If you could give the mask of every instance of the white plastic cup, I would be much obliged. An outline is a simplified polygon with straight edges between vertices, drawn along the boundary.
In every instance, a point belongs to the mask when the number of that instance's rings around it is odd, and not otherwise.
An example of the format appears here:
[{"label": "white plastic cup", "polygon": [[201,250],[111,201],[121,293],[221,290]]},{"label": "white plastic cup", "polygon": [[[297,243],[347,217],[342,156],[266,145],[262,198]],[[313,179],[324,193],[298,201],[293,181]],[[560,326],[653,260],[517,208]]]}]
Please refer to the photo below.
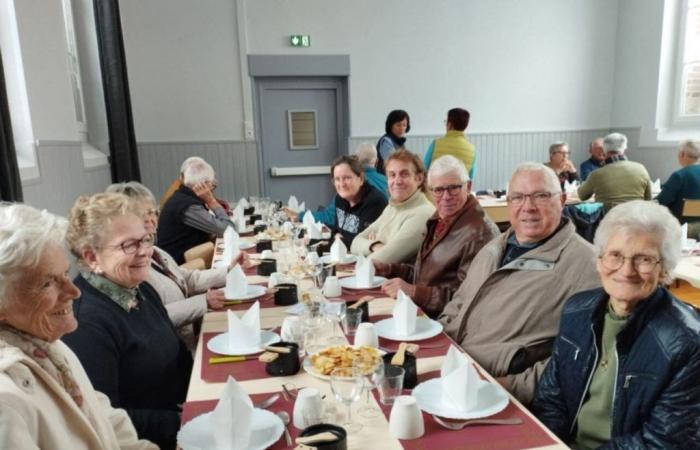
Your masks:
[{"label": "white plastic cup", "polygon": [[303,339],[303,322],[301,317],[297,316],[288,316],[284,318],[281,328],[281,338],[283,341],[290,342],[301,343],[298,341]]},{"label": "white plastic cup", "polygon": [[400,439],[415,439],[424,435],[424,424],[423,417],[414,397],[406,395],[402,395],[395,398],[390,414],[389,425],[389,429],[391,436]]},{"label": "white plastic cup", "polygon": [[315,421],[311,418],[319,418],[319,422],[323,416],[323,407],[320,392],[314,388],[304,388],[299,391],[294,405],[293,416],[293,424],[298,429],[304,429],[314,424],[315,423],[307,423],[307,421]]},{"label": "white plastic cup", "polygon": [[327,297],[338,297],[342,295],[342,290],[337,276],[328,276],[325,281],[323,288],[323,294]]},{"label": "white plastic cup", "polygon": [[272,250],[266,249],[261,253],[261,259],[274,259]]},{"label": "white plastic cup", "polygon": [[373,324],[365,322],[364,323],[360,323],[355,333],[354,340],[354,346],[365,346],[377,348],[379,344],[377,334]]},{"label": "white plastic cup", "polygon": [[285,279],[284,274],[283,274],[279,272],[275,272],[271,273],[268,279],[268,288],[272,288],[274,287],[278,284],[284,283]]}]

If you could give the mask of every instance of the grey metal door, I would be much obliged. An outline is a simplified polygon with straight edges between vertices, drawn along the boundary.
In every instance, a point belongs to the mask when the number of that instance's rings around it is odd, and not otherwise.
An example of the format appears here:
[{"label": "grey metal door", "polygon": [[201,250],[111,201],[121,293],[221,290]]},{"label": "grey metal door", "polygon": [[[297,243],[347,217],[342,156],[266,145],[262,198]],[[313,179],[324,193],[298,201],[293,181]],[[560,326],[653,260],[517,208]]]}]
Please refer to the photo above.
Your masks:
[{"label": "grey metal door", "polygon": [[329,168],[331,163],[338,155],[347,153],[347,134],[345,127],[347,112],[344,79],[340,77],[255,77],[256,100],[256,125],[261,157],[263,192],[269,197],[285,201],[293,194],[301,201],[305,201],[307,208],[315,210],[317,206],[326,205],[335,193],[330,181]]}]

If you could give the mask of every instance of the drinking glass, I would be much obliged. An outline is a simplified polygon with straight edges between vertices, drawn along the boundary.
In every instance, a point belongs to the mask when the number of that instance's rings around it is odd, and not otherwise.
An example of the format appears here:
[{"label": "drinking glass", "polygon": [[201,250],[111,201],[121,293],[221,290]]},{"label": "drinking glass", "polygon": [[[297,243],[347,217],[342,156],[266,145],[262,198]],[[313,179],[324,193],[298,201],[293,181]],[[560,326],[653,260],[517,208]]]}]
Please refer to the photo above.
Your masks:
[{"label": "drinking glass", "polygon": [[356,331],[358,327],[361,322],[363,312],[361,308],[346,308],[346,311],[342,321],[344,329],[345,334],[348,336],[354,336]]},{"label": "drinking glass", "polygon": [[337,332],[340,332],[340,324],[345,316],[347,307],[345,301],[334,301],[330,300],[323,305],[323,311],[324,315],[329,321],[332,325],[333,329],[333,336],[336,336]]},{"label": "drinking glass", "polygon": [[401,395],[403,386],[403,382],[405,371],[402,367],[389,364],[390,365],[385,365],[384,371],[384,375],[378,383],[378,387],[381,403],[385,405],[389,405],[393,404],[395,398]]},{"label": "drinking glass", "polygon": [[358,409],[359,415],[366,418],[374,418],[381,414],[381,412],[377,407],[370,405],[370,396],[372,389],[377,388],[384,375],[384,362],[380,359],[374,367],[360,367],[360,360],[355,360],[353,363],[353,368],[357,370],[364,378],[365,396],[365,404]]},{"label": "drinking glass", "polygon": [[360,398],[364,385],[364,377],[354,369],[349,375],[347,369],[338,368],[333,370],[330,375],[330,379],[331,389],[335,397],[340,401],[345,404],[347,410],[345,423],[342,424],[348,433],[357,433],[362,429],[362,425],[352,421],[351,408],[352,404]]}]

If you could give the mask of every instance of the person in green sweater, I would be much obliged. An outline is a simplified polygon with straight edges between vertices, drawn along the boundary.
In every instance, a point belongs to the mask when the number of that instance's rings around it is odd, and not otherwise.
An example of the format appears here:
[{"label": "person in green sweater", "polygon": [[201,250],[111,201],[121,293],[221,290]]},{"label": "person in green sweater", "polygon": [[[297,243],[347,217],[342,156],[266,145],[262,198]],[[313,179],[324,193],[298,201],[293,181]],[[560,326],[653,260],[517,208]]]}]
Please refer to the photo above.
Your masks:
[{"label": "person in green sweater", "polygon": [[351,249],[352,254],[367,256],[375,260],[386,263],[399,263],[413,261],[420,247],[428,218],[434,213],[435,208],[425,195],[426,183],[426,171],[419,157],[407,149],[400,149],[390,155],[385,164],[390,196],[389,203],[377,220],[354,238]]},{"label": "person in green sweater", "polygon": [[451,155],[455,157],[463,163],[468,172],[471,179],[474,179],[476,156],[474,145],[466,138],[465,131],[469,123],[470,115],[467,110],[460,108],[454,108],[448,111],[446,122],[446,133],[444,137],[434,140],[424,154],[423,162],[427,170],[433,162],[442,156]]},{"label": "person in green sweater", "polygon": [[620,133],[612,133],[604,138],[603,145],[606,152],[605,166],[591,173],[587,179],[578,189],[578,197],[583,201],[594,195],[597,202],[602,202],[606,211],[608,211],[618,204],[637,199],[646,200],[651,200],[651,182],[648,172],[642,164],[628,160],[625,154],[627,147],[627,137]]}]

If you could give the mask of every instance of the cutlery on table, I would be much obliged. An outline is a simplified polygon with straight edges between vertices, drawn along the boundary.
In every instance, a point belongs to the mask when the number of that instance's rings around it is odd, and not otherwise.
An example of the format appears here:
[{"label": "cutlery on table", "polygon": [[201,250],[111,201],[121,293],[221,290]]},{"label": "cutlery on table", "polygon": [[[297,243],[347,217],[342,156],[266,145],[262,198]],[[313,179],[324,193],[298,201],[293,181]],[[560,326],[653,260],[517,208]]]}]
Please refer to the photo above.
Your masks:
[{"label": "cutlery on table", "polygon": [[288,447],[292,445],[292,441],[291,436],[288,429],[289,424],[291,420],[289,414],[284,411],[280,411],[275,414],[282,420],[282,421],[284,425],[284,433],[286,444]]},{"label": "cutlery on table", "polygon": [[296,395],[297,389],[296,387],[292,388],[288,388],[286,384],[283,383],[282,386],[283,391],[283,395],[287,401],[291,401],[291,399],[296,399],[297,393]]},{"label": "cutlery on table", "polygon": [[275,393],[277,394],[274,394],[268,398],[260,402],[256,403],[253,404],[253,407],[259,409],[266,409],[276,402],[280,397],[280,393]]},{"label": "cutlery on table", "polygon": [[313,435],[301,437],[296,437],[296,443],[298,444],[311,445],[309,444],[323,443],[337,441],[339,437],[335,434],[330,432],[323,432]]},{"label": "cutlery on table", "polygon": [[349,308],[353,309],[361,307],[363,304],[371,301],[375,298],[371,296],[365,296],[361,298],[356,302],[349,306]]},{"label": "cutlery on table", "polygon": [[407,343],[401,342],[399,345],[398,349],[392,358],[389,364],[396,366],[403,366],[405,359],[405,355],[407,347]]},{"label": "cutlery on table", "polygon": [[[409,353],[415,354],[418,350],[423,349],[436,349],[445,347],[447,344],[422,345],[415,344],[408,344],[406,351]],[[387,347],[380,346],[379,349],[386,352],[395,352],[399,349],[391,349]]]},{"label": "cutlery on table", "polygon": [[247,356],[214,356],[209,358],[209,364],[218,364],[227,363],[240,362],[250,360],[258,359],[258,355],[251,355]]},{"label": "cutlery on table", "polygon": [[437,423],[445,428],[452,430],[460,430],[467,426],[474,425],[516,425],[524,423],[521,418],[500,419],[471,419],[457,422],[449,421],[442,419],[436,415],[432,415],[433,418]]}]

